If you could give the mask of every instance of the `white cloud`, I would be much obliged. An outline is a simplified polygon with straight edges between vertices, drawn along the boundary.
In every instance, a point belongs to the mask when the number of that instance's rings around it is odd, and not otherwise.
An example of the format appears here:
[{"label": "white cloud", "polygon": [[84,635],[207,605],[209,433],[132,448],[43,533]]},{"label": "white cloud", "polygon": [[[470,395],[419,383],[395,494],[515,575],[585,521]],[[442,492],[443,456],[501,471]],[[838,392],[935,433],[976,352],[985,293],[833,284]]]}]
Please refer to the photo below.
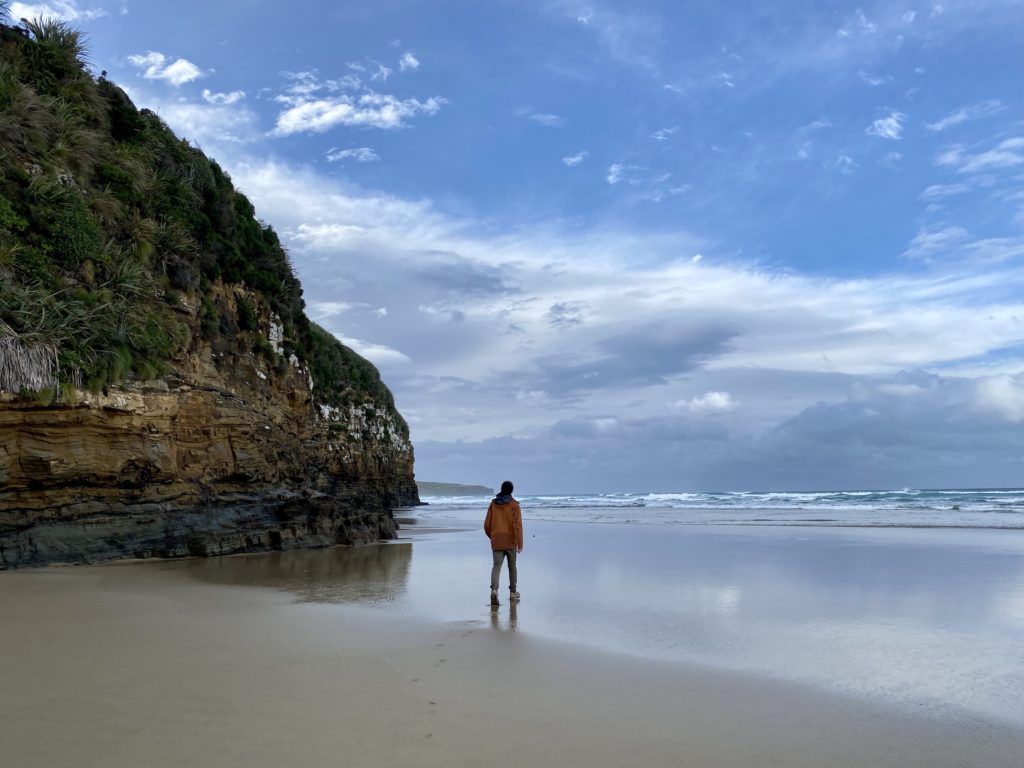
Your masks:
[{"label": "white cloud", "polygon": [[[288,72],[281,73],[283,77],[291,83],[284,91],[273,98],[276,101],[293,107],[312,100],[319,94],[326,94],[332,98],[338,93],[363,91],[372,93],[372,89],[365,85],[362,78],[358,75],[350,73],[334,79],[321,80],[316,70],[310,71]],[[273,89],[262,89],[271,93]]]},{"label": "white cloud", "polygon": [[903,125],[906,115],[897,111],[893,111],[888,116],[876,120],[865,130],[868,135],[891,140],[898,140],[902,137]]},{"label": "white cloud", "polygon": [[614,417],[599,417],[597,418],[590,419],[590,423],[596,432],[611,432],[617,429],[620,425],[620,421]]},{"label": "white cloud", "polygon": [[874,76],[870,75],[863,70],[859,70],[858,75],[864,82],[870,86],[875,87],[888,83],[892,80],[892,76]]},{"label": "white cloud", "polygon": [[832,123],[828,120],[823,118],[819,118],[803,126],[798,131],[802,133],[820,130],[832,127]]},{"label": "white cloud", "polygon": [[975,391],[976,405],[981,409],[991,411],[1012,422],[1024,421],[1024,375],[1019,374],[1014,376],[1004,375],[982,378],[977,382]]},{"label": "white cloud", "polygon": [[961,183],[953,184],[938,184],[930,185],[921,193],[919,197],[924,200],[933,201],[943,199],[950,196],[962,194],[971,190],[969,185]]},{"label": "white cloud", "polygon": [[988,117],[1004,110],[1005,106],[1001,101],[992,99],[966,107],[960,108],[934,123],[926,124],[926,129],[931,132],[939,132],[970,120]]},{"label": "white cloud", "polygon": [[796,136],[799,143],[795,153],[797,158],[803,160],[809,159],[813,155],[814,139],[807,138],[808,134],[812,134],[832,127],[831,121],[823,118],[819,118],[797,129]]},{"label": "white cloud", "polygon": [[[292,85],[288,87],[287,92],[291,98],[298,99],[305,97],[317,92],[325,87],[325,84],[321,83],[315,70],[311,71],[283,72],[282,75],[285,79],[292,81]],[[361,83],[358,77],[354,76],[356,85]]]},{"label": "white cloud", "polygon": [[135,67],[145,69],[143,75],[146,79],[163,80],[177,87],[204,76],[203,71],[193,63],[185,59],[179,58],[170,63],[165,55],[151,50],[144,55],[137,54],[128,56],[128,61]]},{"label": "white cloud", "polygon": [[[748,81],[759,84],[780,83],[798,74],[844,78],[861,70],[876,76],[880,67],[890,68],[906,50],[946,50],[951,45],[958,45],[967,37],[970,45],[994,32],[1002,37],[1018,27],[1024,16],[1019,0],[978,0],[953,4],[944,18],[922,22],[920,12],[913,24],[908,22],[898,3],[889,2],[865,4],[864,8],[847,14],[839,26],[835,23],[836,13],[786,15],[783,11],[772,12],[777,24],[737,25],[733,31],[738,37],[730,38],[730,46],[743,51],[743,63],[728,65],[728,70],[737,72],[736,82]],[[689,91],[719,84],[708,72],[704,77],[694,76],[677,83]]]},{"label": "white cloud", "polygon": [[879,32],[879,28],[877,24],[869,20],[862,9],[858,8],[852,17],[848,18],[842,27],[839,28],[836,33],[840,38],[851,39],[864,36],[874,36]]},{"label": "white cloud", "polygon": [[722,71],[717,73],[713,76],[713,80],[722,84],[730,88],[735,88],[735,83],[732,76],[726,72]]},{"label": "white cloud", "polygon": [[902,256],[912,259],[929,260],[932,256],[946,252],[955,247],[965,245],[969,239],[968,233],[964,228],[957,226],[949,226],[938,229],[921,229]]},{"label": "white cloud", "polygon": [[992,149],[984,152],[971,155],[966,153],[960,148],[955,148],[949,152],[942,155],[937,162],[946,165],[959,165],[958,171],[962,173],[976,173],[980,171],[1014,167],[1024,164],[1024,137],[1013,137],[1002,141]]},{"label": "white cloud", "polygon": [[376,152],[370,147],[360,147],[341,150],[332,147],[326,154],[327,160],[331,162],[337,162],[351,159],[361,163],[378,161],[380,159]]},{"label": "white cloud", "polygon": [[348,67],[352,70],[369,76],[371,82],[386,82],[392,72],[392,69],[373,59],[368,59],[363,62],[349,62]]},{"label": "white cloud", "polygon": [[414,71],[420,67],[420,62],[411,51],[406,51],[402,56],[399,63],[399,68],[401,72]]},{"label": "white cloud", "polygon": [[526,116],[531,120],[543,126],[554,128],[562,126],[562,118],[558,115],[547,113],[531,113]]},{"label": "white cloud", "polygon": [[673,127],[663,128],[658,130],[651,134],[651,137],[657,141],[662,142],[668,140],[673,135],[678,132],[679,128],[678,126],[671,126]]},{"label": "white cloud", "polygon": [[700,396],[688,400],[684,399],[674,402],[673,407],[679,409],[686,409],[693,412],[709,414],[729,412],[735,410],[739,405],[728,392],[716,391],[709,391]]},{"label": "white cloud", "polygon": [[236,103],[244,99],[246,95],[244,91],[238,90],[226,93],[218,93],[212,92],[205,88],[202,92],[202,96],[205,101],[212,104],[223,105],[228,105]]},{"label": "white cloud", "polygon": [[953,145],[939,154],[934,162],[938,165],[949,166],[954,166],[958,165],[962,162],[964,155],[964,149],[962,145]]},{"label": "white cloud", "polygon": [[[183,59],[178,59],[168,65],[155,77],[166,80],[176,86],[178,86],[203,76],[203,72],[195,65],[187,60]],[[146,77],[150,77],[149,70],[147,70]]]},{"label": "white cloud", "polygon": [[9,14],[12,19],[18,19],[22,18],[31,19],[58,18],[68,22],[93,20],[107,15],[106,10],[99,8],[85,9],[79,7],[77,0],[51,0],[51,2],[37,3],[30,3],[12,2],[9,6]]},{"label": "white cloud", "polygon": [[339,340],[360,355],[380,366],[399,363],[410,363],[410,358],[402,352],[382,344],[367,342],[359,339],[341,336]]},{"label": "white cloud", "polygon": [[[671,174],[661,174],[647,180],[647,189],[640,194],[640,198],[657,203],[669,197],[683,194],[689,191],[692,187],[688,184],[668,184]],[[631,183],[639,183],[638,180],[631,180]]]},{"label": "white cloud", "polygon": [[337,301],[320,301],[309,304],[309,315],[314,321],[319,321],[340,315],[352,309],[353,305],[347,302]]},{"label": "white cloud", "polygon": [[832,168],[838,171],[844,175],[852,174],[859,166],[850,156],[844,153],[840,153],[832,164]]},{"label": "white cloud", "polygon": [[208,148],[216,147],[219,153],[226,150],[226,146],[245,144],[256,140],[262,136],[257,115],[242,106],[212,103],[208,101],[199,103],[178,100],[166,101],[151,99],[148,94],[126,86],[126,91],[135,103],[149,106],[180,136]]},{"label": "white cloud", "polygon": [[645,201],[659,203],[666,198],[686,193],[691,189],[691,185],[675,181],[671,172],[650,169],[630,164],[614,163],[608,167],[605,178],[609,185],[617,185],[624,182],[629,190],[626,197],[636,202]]},{"label": "white cloud", "polygon": [[603,47],[612,61],[650,73],[657,74],[658,66],[651,53],[663,33],[660,18],[644,15],[638,8],[628,7],[618,10],[609,3],[571,0],[554,0],[541,4],[544,8],[579,25]]},{"label": "white cloud", "polygon": [[392,95],[379,94],[371,91],[355,96],[343,94],[328,98],[310,98],[291,96],[279,96],[277,101],[291,105],[279,114],[272,135],[286,136],[298,133],[322,133],[340,125],[391,130],[406,127],[410,119],[419,115],[435,115],[446,102],[442,97],[431,97],[424,101],[413,98],[401,100]]},{"label": "white cloud", "polygon": [[562,162],[568,167],[573,167],[583,162],[589,155],[588,151],[584,150],[574,155],[568,156],[562,158]]}]

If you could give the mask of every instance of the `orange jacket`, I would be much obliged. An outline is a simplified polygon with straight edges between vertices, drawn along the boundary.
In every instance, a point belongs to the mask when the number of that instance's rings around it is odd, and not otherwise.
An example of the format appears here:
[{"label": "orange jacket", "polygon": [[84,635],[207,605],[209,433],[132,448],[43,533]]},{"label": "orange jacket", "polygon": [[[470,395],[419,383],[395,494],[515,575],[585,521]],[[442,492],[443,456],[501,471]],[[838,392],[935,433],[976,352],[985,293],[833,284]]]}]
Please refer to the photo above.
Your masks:
[{"label": "orange jacket", "polygon": [[522,513],[518,501],[510,498],[506,503],[499,502],[497,498],[490,503],[484,523],[484,531],[491,541],[492,550],[523,549]]}]

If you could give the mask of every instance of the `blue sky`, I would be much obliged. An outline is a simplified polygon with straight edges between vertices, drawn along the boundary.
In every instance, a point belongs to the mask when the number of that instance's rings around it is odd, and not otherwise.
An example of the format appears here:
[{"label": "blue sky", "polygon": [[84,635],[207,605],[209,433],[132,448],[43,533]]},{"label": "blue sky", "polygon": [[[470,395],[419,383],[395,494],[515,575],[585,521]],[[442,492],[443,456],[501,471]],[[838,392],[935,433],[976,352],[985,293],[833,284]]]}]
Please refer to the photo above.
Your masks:
[{"label": "blue sky", "polygon": [[711,2],[410,2],[272,4],[236,1],[159,3],[52,0],[48,5],[11,3],[13,18],[51,12],[87,31],[93,65],[219,161],[286,242],[304,285],[309,315],[378,364],[412,428],[419,478],[494,484],[510,475],[525,492],[1019,485],[1024,448],[1024,94],[1020,85],[1024,3],[1007,0],[732,4]]}]

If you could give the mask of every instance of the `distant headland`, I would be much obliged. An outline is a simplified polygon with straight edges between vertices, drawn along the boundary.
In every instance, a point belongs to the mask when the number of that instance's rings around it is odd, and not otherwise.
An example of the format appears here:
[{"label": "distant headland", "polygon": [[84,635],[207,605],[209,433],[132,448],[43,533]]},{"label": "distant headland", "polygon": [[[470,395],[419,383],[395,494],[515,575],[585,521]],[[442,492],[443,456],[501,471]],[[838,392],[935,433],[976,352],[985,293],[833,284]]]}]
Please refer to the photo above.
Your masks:
[{"label": "distant headland", "polygon": [[489,496],[494,493],[494,489],[488,486],[438,482],[416,481],[420,496]]}]

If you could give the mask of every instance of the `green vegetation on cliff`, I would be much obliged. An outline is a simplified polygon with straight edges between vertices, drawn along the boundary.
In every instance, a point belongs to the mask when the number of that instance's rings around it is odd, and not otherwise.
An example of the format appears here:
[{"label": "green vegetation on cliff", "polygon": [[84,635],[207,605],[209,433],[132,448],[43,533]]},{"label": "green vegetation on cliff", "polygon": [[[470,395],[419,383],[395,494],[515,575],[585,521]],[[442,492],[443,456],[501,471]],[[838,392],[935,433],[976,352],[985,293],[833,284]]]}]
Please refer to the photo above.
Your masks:
[{"label": "green vegetation on cliff", "polygon": [[[299,281],[274,230],[257,219],[253,206],[215,162],[175,135],[154,112],[137,109],[123,91],[104,77],[95,78],[86,67],[86,48],[81,34],[59,20],[36,20],[18,28],[0,23],[0,390],[6,382],[45,379],[47,371],[60,383],[99,389],[125,379],[145,380],[172,373],[174,360],[202,341],[211,344],[219,364],[230,365],[232,355],[256,353],[279,365],[292,354],[311,371],[317,401],[337,406],[371,400],[388,408],[406,429],[375,367],[307,319]],[[280,355],[269,341],[265,330],[271,316],[284,328]],[[212,285],[238,286],[233,302]],[[0,2],[0,22],[7,21],[6,3]]]}]

